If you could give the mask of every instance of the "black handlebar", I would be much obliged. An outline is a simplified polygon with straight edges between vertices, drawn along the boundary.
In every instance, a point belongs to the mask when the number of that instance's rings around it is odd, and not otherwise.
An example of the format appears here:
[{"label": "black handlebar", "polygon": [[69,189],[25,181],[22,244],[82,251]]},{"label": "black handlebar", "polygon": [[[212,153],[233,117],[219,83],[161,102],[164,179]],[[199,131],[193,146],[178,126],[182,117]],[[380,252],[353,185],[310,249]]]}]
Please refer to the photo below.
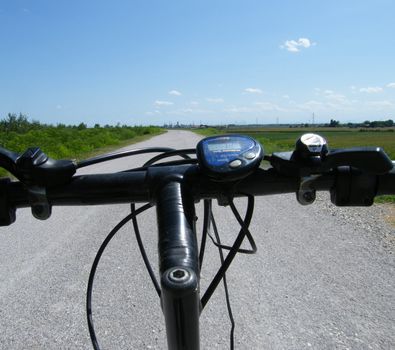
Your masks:
[{"label": "black handlebar", "polygon": [[[246,177],[240,180],[218,181],[212,177],[183,152],[191,153],[195,150],[171,151],[166,148],[160,148],[163,153],[153,159],[159,159],[176,153],[187,160],[152,167],[153,160],[147,163],[144,168],[119,173],[75,176],[76,168],[126,155],[122,153],[98,157],[81,163],[76,163],[70,160],[52,160],[35,146],[19,154],[0,148],[0,166],[6,169],[16,176],[20,182],[11,182],[7,179],[0,179],[0,225],[8,225],[15,221],[15,209],[30,206],[35,217],[41,219],[49,218],[52,205],[85,205],[146,202],[156,203],[162,198],[157,192],[162,189],[165,183],[181,183],[193,200],[216,199],[225,206],[230,198],[241,196],[255,196],[296,192],[298,201],[304,205],[314,202],[316,191],[328,190],[331,194],[331,201],[337,206],[365,206],[372,205],[375,195],[395,194],[395,172],[394,164],[382,149],[377,147],[330,150],[325,147],[321,148],[321,153],[313,152],[307,148],[302,151],[297,147],[293,152],[274,153],[265,158],[270,161],[272,167],[266,170],[259,168]],[[127,151],[128,155],[141,153],[145,150]],[[159,149],[151,149],[146,151],[158,151]]]},{"label": "black handlebar", "polygon": [[[300,178],[295,176],[288,176],[282,175],[272,167],[266,170],[260,168],[247,177],[233,184],[221,183],[215,181],[201,173],[198,165],[172,166],[150,167],[145,170],[108,174],[86,175],[74,176],[69,183],[46,188],[46,196],[50,205],[90,205],[138,202],[156,202],[156,188],[164,181],[169,180],[169,176],[186,186],[195,200],[213,198],[223,201],[227,194],[236,197],[248,195],[257,196],[297,192],[300,187]],[[310,188],[319,191],[331,191],[331,201],[337,205],[371,205],[375,195],[395,194],[395,168],[385,174],[379,175],[367,174],[350,167],[340,167],[334,170],[311,179]],[[32,205],[32,198],[31,188],[20,182],[11,182],[7,179],[1,179],[0,184],[0,211],[9,212],[4,208],[17,208],[28,207]]]}]

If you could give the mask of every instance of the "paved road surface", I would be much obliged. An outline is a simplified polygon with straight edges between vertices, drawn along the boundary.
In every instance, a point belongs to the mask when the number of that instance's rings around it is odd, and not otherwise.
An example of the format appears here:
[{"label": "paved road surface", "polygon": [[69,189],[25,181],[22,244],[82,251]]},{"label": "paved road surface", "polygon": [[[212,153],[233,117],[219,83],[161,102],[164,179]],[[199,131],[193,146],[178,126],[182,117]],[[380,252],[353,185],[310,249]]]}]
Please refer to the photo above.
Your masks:
[{"label": "paved road surface", "polygon": [[[256,256],[238,256],[228,275],[231,299],[236,321],[236,349],[395,349],[395,276],[393,246],[385,245],[381,234],[365,222],[370,216],[369,208],[358,210],[358,221],[325,204],[326,196],[313,206],[303,207],[298,205],[293,195],[258,198],[252,228],[259,250]],[[54,208],[52,218],[43,222],[33,219],[29,210],[18,210],[17,221],[13,226],[0,229],[0,349],[90,349],[90,344],[85,317],[85,291],[90,267],[97,249],[108,232],[128,211],[128,205],[112,206]],[[137,250],[135,240],[129,226],[120,232],[108,248],[99,267],[94,290],[94,317],[102,349],[165,349],[165,333],[158,299],[150,283]],[[229,347],[229,323],[221,287],[208,305],[201,319],[202,349],[225,349]],[[172,131],[132,147],[157,146],[192,147],[199,140],[198,136],[185,131]],[[156,266],[156,238],[155,215],[152,210],[141,217],[141,225],[148,252]],[[89,168],[89,172],[107,172],[128,168],[142,164],[143,157],[113,161]],[[225,241],[230,242],[237,226],[228,209],[220,208],[216,217]],[[216,249],[209,245],[203,273],[202,288],[204,289],[219,263]]]}]

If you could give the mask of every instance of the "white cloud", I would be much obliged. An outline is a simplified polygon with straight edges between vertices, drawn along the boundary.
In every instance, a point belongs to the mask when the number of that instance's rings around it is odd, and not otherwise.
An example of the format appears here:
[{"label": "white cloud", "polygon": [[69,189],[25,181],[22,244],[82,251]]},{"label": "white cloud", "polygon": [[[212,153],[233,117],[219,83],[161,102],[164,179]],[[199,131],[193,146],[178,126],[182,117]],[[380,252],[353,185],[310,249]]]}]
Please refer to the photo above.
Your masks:
[{"label": "white cloud", "polygon": [[257,88],[248,88],[244,89],[245,94],[246,93],[257,94],[261,94],[264,92],[261,89]]},{"label": "white cloud", "polygon": [[379,93],[383,91],[383,88],[381,87],[368,87],[366,88],[360,88],[359,90],[360,92],[373,93]]},{"label": "white cloud", "polygon": [[256,112],[256,108],[242,106],[240,107],[235,106],[231,106],[223,110],[228,113],[247,113]]},{"label": "white cloud", "polygon": [[196,115],[194,116],[201,115],[208,115],[213,113],[213,111],[204,109],[184,108],[180,108],[182,109],[170,110],[165,112],[166,115],[175,115],[184,116],[188,115],[191,116]]},{"label": "white cloud", "polygon": [[310,39],[306,38],[300,38],[296,41],[297,40],[286,40],[283,45],[279,46],[283,49],[285,49],[289,51],[290,52],[298,52],[303,48],[308,48],[312,46],[315,46],[316,44],[315,42],[311,42]]},{"label": "white cloud", "polygon": [[290,99],[289,95],[286,94],[282,96],[284,99]]},{"label": "white cloud", "polygon": [[298,108],[305,109],[311,111],[322,110],[324,107],[324,103],[318,101],[312,100],[311,100],[297,106],[300,107]]},{"label": "white cloud", "polygon": [[366,102],[366,105],[373,107],[379,108],[394,107],[395,105],[393,102],[386,100],[382,100],[384,101],[370,101]]},{"label": "white cloud", "polygon": [[223,110],[226,112],[231,113],[262,113],[266,111],[280,111],[284,112],[289,111],[271,102],[256,102],[251,106],[229,106]]},{"label": "white cloud", "polygon": [[224,99],[222,98],[206,98],[206,102],[207,101],[211,103],[223,103],[224,101]]},{"label": "white cloud", "polygon": [[195,110],[190,108],[184,108],[182,109],[181,109],[178,111],[180,115],[181,114],[190,113],[195,112]]},{"label": "white cloud", "polygon": [[259,109],[264,110],[273,110],[280,111],[284,111],[286,110],[273,103],[269,102],[257,102],[253,104],[257,106],[258,106]]},{"label": "white cloud", "polygon": [[159,106],[169,106],[175,104],[172,102],[168,101],[156,100],[154,103],[154,105]]},{"label": "white cloud", "polygon": [[191,105],[195,106],[199,105],[199,102],[195,101],[191,101],[190,104]]},{"label": "white cloud", "polygon": [[328,100],[342,104],[350,104],[350,102],[345,96],[341,94],[335,93],[332,90],[332,92],[328,94],[328,92],[325,97]]},{"label": "white cloud", "polygon": [[314,94],[325,100],[320,103],[328,107],[335,108],[343,108],[347,105],[351,105],[352,103],[345,95],[341,94],[338,93],[332,90],[327,89],[325,90],[315,89],[316,93]]},{"label": "white cloud", "polygon": [[172,90],[168,92],[170,94],[168,95],[180,96],[182,95],[181,92],[180,92],[176,90]]},{"label": "white cloud", "polygon": [[391,88],[395,88],[395,82],[394,82],[387,84],[386,87]]},{"label": "white cloud", "polygon": [[158,110],[154,110],[156,111],[151,111],[144,113],[147,115],[157,115],[162,113]]}]

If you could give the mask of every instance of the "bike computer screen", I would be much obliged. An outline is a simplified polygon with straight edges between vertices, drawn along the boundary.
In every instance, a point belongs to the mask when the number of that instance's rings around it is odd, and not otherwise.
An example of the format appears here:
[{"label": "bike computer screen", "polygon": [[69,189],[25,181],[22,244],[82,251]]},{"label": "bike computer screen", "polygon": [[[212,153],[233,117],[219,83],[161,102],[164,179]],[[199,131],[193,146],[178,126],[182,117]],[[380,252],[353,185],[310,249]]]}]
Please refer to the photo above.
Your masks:
[{"label": "bike computer screen", "polygon": [[242,135],[225,135],[221,136],[215,136],[206,138],[200,141],[197,146],[197,156],[200,167],[206,174],[220,181],[233,180],[246,176],[258,167],[263,157],[263,150],[261,146],[257,141],[250,137]]}]

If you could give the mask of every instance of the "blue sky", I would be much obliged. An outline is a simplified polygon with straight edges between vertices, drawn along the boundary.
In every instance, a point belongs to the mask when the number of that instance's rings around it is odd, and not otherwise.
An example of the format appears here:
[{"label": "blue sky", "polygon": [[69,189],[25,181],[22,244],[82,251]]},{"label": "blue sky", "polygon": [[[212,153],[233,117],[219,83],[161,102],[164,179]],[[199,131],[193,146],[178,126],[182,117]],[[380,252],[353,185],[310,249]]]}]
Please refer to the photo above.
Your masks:
[{"label": "blue sky", "polygon": [[262,123],[311,122],[313,113],[317,122],[327,122],[332,118],[344,121],[395,119],[395,0],[356,1],[231,1],[190,1],[186,0],[174,1],[102,1],[0,0],[0,117],[19,112],[44,122],[121,124],[201,123]]}]

